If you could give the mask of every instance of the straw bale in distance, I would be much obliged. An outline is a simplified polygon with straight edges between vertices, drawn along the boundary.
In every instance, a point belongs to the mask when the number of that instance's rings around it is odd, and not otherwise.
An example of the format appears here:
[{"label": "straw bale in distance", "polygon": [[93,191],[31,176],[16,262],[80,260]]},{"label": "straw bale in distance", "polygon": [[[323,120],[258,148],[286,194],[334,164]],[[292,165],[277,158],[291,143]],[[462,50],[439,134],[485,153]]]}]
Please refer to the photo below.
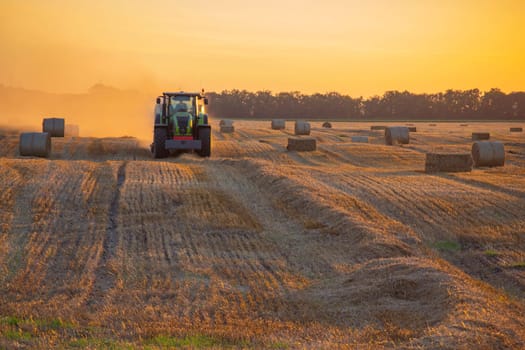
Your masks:
[{"label": "straw bale in distance", "polygon": [[385,131],[385,141],[387,145],[402,144],[408,144],[409,142],[409,131],[408,127],[400,126],[396,126],[398,127],[388,127]]},{"label": "straw bale in distance", "polygon": [[473,162],[472,157],[470,153],[431,153],[426,154],[425,168],[425,172],[429,173],[440,172],[469,172],[472,170]]},{"label": "straw bale in distance", "polygon": [[490,138],[490,133],[486,132],[473,132],[472,135],[472,139],[473,141],[484,140],[489,140]]},{"label": "straw bale in distance", "polygon": [[273,119],[271,122],[271,128],[274,130],[278,130],[285,129],[285,120],[281,119]]},{"label": "straw bale in distance", "polygon": [[493,167],[494,166],[503,166],[505,161],[505,154],[504,147],[503,143],[495,141],[479,141],[473,143],[472,148],[472,156],[474,163],[476,167],[485,166]]},{"label": "straw bale in distance", "polygon": [[296,120],[294,129],[295,135],[310,135],[310,123],[302,121],[297,121]]},{"label": "straw bale in distance", "polygon": [[302,138],[295,137],[291,137],[293,138],[288,138],[288,144],[287,149],[290,151],[315,151],[316,149],[316,139],[312,137],[300,137]]}]

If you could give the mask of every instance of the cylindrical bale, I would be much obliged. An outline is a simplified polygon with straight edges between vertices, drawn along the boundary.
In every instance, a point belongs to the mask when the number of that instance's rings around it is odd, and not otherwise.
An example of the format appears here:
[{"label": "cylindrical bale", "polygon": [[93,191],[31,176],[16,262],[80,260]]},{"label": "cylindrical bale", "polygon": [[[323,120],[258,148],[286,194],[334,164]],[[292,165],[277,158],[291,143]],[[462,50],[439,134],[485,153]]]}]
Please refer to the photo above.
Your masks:
[{"label": "cylindrical bale", "polygon": [[332,124],[329,122],[324,122],[322,125],[323,128],[332,128]]},{"label": "cylindrical bale", "polygon": [[523,132],[523,128],[521,127],[511,127],[510,130],[510,132]]},{"label": "cylindrical bale", "polygon": [[351,136],[351,141],[357,143],[368,143],[369,141],[369,140],[368,136]]},{"label": "cylindrical bale", "polygon": [[233,125],[231,126],[221,126],[220,128],[220,132],[223,133],[233,133],[234,131],[234,127]]},{"label": "cylindrical bale", "polygon": [[409,132],[417,132],[417,128],[415,127],[408,127]]},{"label": "cylindrical bale", "polygon": [[475,132],[473,133],[472,134],[472,139],[473,141],[484,140],[489,140],[490,138],[490,133],[484,132]]},{"label": "cylindrical bale", "polygon": [[19,141],[19,152],[21,156],[28,156],[49,157],[51,150],[51,139],[49,133],[21,133]]},{"label": "cylindrical bale", "polygon": [[285,129],[285,120],[281,119],[273,119],[271,122],[271,128],[274,130],[278,130]]},{"label": "cylindrical bale", "polygon": [[460,124],[460,126],[464,127],[468,126],[468,124]]},{"label": "cylindrical bale", "polygon": [[438,172],[471,172],[473,163],[472,157],[470,153],[427,153],[426,155],[425,168],[425,172],[429,173]]},{"label": "cylindrical bale", "polygon": [[430,124],[428,125],[430,126],[436,126],[436,124],[432,123]]},{"label": "cylindrical bale", "polygon": [[64,132],[65,136],[72,137],[78,137],[79,135],[79,125],[67,124],[65,126],[65,130]]},{"label": "cylindrical bale", "polygon": [[315,151],[316,149],[316,139],[311,137],[303,137],[299,138],[293,137],[295,138],[288,138],[288,144],[287,149],[290,151]]},{"label": "cylindrical bale", "polygon": [[385,131],[385,141],[387,145],[400,144],[408,144],[409,142],[409,131],[408,127],[400,126],[396,127],[387,127]]},{"label": "cylindrical bale", "polygon": [[296,120],[294,129],[295,135],[310,135],[310,123],[302,121],[297,121]]},{"label": "cylindrical bale", "polygon": [[64,137],[65,126],[65,122],[64,118],[44,118],[43,121],[43,132],[45,132],[49,133],[51,137]]},{"label": "cylindrical bale", "polygon": [[472,148],[472,157],[474,161],[474,165],[477,167],[484,166],[503,166],[505,161],[505,154],[504,147],[503,143],[495,141],[479,141],[473,143]]},{"label": "cylindrical bale", "polygon": [[370,129],[373,130],[386,130],[387,127],[386,126],[378,125],[374,125],[373,127],[372,125]]},{"label": "cylindrical bale", "polygon": [[220,120],[219,125],[219,126],[224,127],[222,126],[229,127],[233,127],[233,121],[231,120],[226,119],[224,120]]}]

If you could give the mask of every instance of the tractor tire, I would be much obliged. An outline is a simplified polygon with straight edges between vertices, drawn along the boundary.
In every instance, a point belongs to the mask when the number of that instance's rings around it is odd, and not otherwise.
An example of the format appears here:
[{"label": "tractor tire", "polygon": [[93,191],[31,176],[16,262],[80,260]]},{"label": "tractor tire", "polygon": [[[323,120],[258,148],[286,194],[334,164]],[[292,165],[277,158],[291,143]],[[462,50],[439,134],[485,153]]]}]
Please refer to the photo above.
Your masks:
[{"label": "tractor tire", "polygon": [[209,127],[199,127],[198,133],[199,137],[199,140],[201,140],[201,150],[198,152],[201,157],[210,157],[211,153],[211,128]]},{"label": "tractor tire", "polygon": [[167,139],[167,129],[165,128],[155,128],[154,133],[153,153],[154,157],[155,158],[159,159],[160,158],[164,158],[168,157],[169,153],[169,152],[165,147],[165,142]]}]

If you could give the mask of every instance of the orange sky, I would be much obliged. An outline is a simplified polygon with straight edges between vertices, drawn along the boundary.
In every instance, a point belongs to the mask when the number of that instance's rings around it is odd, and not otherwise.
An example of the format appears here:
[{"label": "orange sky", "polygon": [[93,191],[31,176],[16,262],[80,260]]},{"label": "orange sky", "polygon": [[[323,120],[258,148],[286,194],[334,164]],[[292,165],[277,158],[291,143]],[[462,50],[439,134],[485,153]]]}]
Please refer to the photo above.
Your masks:
[{"label": "orange sky", "polygon": [[458,89],[499,87],[505,91],[525,90],[525,0],[327,0],[323,1],[275,0],[258,1],[230,0],[219,1],[139,0],[0,0],[0,84],[32,88],[55,92],[84,92],[92,85],[99,82],[124,88],[210,90],[216,91],[235,88],[253,90],[269,89],[275,92],[297,90],[307,93],[337,91],[354,96],[380,94],[387,90],[409,90],[415,92],[433,92],[453,88]]}]

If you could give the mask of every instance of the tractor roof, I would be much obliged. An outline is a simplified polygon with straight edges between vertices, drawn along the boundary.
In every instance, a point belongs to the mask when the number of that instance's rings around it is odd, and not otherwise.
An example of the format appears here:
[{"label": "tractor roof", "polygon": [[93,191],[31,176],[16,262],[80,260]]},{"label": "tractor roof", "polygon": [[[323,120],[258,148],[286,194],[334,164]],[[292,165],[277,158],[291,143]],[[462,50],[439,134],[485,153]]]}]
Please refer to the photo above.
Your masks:
[{"label": "tractor roof", "polygon": [[181,92],[163,92],[163,95],[170,96],[183,96],[194,97],[198,97],[199,99],[204,97],[201,93],[187,92],[179,91]]}]

